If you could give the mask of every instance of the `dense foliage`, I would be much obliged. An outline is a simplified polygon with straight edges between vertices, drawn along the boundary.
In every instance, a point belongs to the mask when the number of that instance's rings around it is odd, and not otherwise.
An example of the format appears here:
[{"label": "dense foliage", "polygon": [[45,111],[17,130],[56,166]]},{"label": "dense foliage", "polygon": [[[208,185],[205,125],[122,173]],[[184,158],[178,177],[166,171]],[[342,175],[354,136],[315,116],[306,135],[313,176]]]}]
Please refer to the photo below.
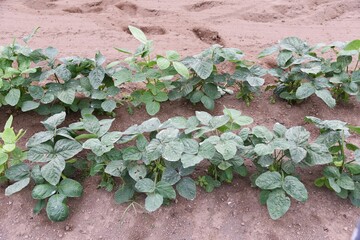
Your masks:
[{"label": "dense foliage", "polygon": [[[355,206],[360,206],[360,148],[347,140],[351,132],[360,133],[360,128],[338,120],[323,120],[313,117],[306,117],[306,121],[313,123],[321,130],[315,141],[311,141],[310,132],[301,126],[285,126],[277,122],[271,130],[264,126],[247,126],[253,124],[253,118],[242,115],[239,110],[225,108],[219,117],[199,110],[191,117],[174,117],[162,122],[157,118],[151,118],[138,125],[134,125],[123,131],[110,131],[114,119],[98,119],[94,114],[98,112],[112,113],[118,104],[128,103],[130,108],[144,105],[149,116],[160,112],[160,102],[185,98],[194,103],[202,103],[206,109],[213,110],[216,99],[227,93],[232,93],[230,86],[237,85],[239,89],[237,96],[249,104],[264,82],[263,77],[268,73],[277,78],[276,84],[266,88],[273,88],[278,96],[292,102],[304,99],[315,93],[330,107],[334,107],[337,99],[347,101],[352,94],[360,99],[360,71],[358,67],[360,48],[360,41],[311,47],[298,38],[287,38],[262,52],[260,58],[278,52],[277,68],[268,70],[243,59],[244,54],[238,49],[215,45],[195,56],[182,58],[176,51],[167,51],[165,55],[152,56],[153,44],[140,29],[130,26],[129,30],[141,44],[134,53],[121,49],[116,49],[129,56],[124,60],[105,64],[105,57],[98,52],[93,60],[79,57],[56,58],[57,50],[51,47],[35,50],[13,43],[0,49],[0,104],[17,107],[24,111],[33,110],[41,114],[52,116],[41,122],[45,131],[38,132],[28,139],[25,152],[15,144],[24,134],[23,130],[15,131],[12,127],[13,116],[9,118],[0,134],[0,181],[9,183],[4,195],[9,196],[29,186],[32,188],[32,198],[36,200],[34,213],[39,214],[44,208],[51,221],[64,221],[69,215],[67,198],[81,197],[83,190],[81,183],[83,177],[99,175],[101,179],[99,186],[109,191],[116,189],[115,198],[116,203],[133,203],[139,193],[145,194],[145,209],[152,212],[176,199],[177,195],[189,200],[195,199],[198,185],[210,193],[223,183],[231,183],[235,175],[246,177],[249,173],[245,160],[256,167],[256,171],[250,171],[251,185],[260,189],[260,203],[266,205],[271,219],[278,219],[287,212],[291,204],[291,198],[304,203],[308,199],[308,193],[297,172],[299,167],[324,166],[323,176],[314,181],[317,186],[325,186],[342,198],[349,198]],[[81,110],[81,120],[63,127],[68,110],[76,111]],[[142,82],[144,88],[128,93],[120,93],[120,89],[128,82]],[[220,65],[230,63],[234,66],[233,73],[220,71]],[[320,56],[331,49],[335,52],[336,60]],[[208,168],[201,174],[194,174],[195,168],[200,165]],[[33,34],[24,39],[26,45]],[[353,65],[352,60],[357,54],[357,62]]]}]

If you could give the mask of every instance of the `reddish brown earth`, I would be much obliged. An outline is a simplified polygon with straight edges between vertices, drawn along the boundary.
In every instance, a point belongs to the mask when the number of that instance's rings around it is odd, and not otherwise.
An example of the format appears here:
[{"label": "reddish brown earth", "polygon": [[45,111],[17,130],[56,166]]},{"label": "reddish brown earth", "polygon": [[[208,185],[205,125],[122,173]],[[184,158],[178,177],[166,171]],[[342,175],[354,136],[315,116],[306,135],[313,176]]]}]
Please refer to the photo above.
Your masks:
[{"label": "reddish brown earth", "polygon": [[[122,57],[113,47],[133,49],[139,44],[125,31],[128,25],[141,26],[150,39],[155,40],[156,52],[161,54],[170,49],[176,50],[185,56],[194,54],[214,43],[240,48],[247,54],[247,58],[255,60],[260,50],[287,36],[297,36],[311,43],[354,40],[360,36],[360,0],[258,0],[244,1],[232,0],[195,2],[191,0],[176,1],[162,0],[153,1],[145,0],[136,1],[98,0],[0,0],[0,45],[9,44],[14,37],[24,36],[37,26],[42,27],[31,43],[32,48],[52,46],[58,48],[61,56],[76,55],[92,57],[98,49],[111,60]],[[258,203],[259,191],[250,187],[249,179],[236,179],[232,185],[225,185],[209,194],[199,189],[196,200],[189,201],[179,198],[177,202],[150,215],[138,206],[136,212],[131,207],[124,215],[127,205],[116,205],[113,200],[113,194],[96,188],[98,178],[89,178],[84,182],[85,192],[83,198],[70,200],[71,215],[67,221],[62,223],[51,223],[44,213],[37,216],[32,214],[33,201],[29,190],[8,198],[0,194],[0,240],[17,239],[148,239],[154,240],[171,239],[215,239],[229,240],[243,239],[349,239],[360,212],[347,201],[340,199],[326,189],[317,189],[312,182],[320,173],[320,169],[300,170],[309,192],[309,200],[305,203],[292,202],[291,210],[278,221],[271,220],[265,207]],[[339,119],[360,126],[360,104],[353,100],[348,104],[340,104],[334,109],[330,109],[316,98],[311,98],[296,107],[277,100],[276,104],[269,104],[270,93],[264,93],[248,107],[233,96],[226,96],[217,102],[214,114],[221,114],[223,106],[238,109],[255,119],[255,123],[271,126],[278,121],[288,126],[303,125],[315,135],[316,130],[303,122],[303,116],[312,115],[324,119]],[[40,122],[43,118],[32,113],[13,112],[16,117],[14,127],[27,129],[27,133],[21,144],[34,133],[42,129]],[[190,116],[197,110],[204,110],[183,101],[164,104],[158,117],[163,120],[176,115]],[[122,130],[135,123],[139,123],[148,118],[144,109],[135,111],[133,116],[129,115],[123,107],[117,110],[117,120],[113,129]],[[0,127],[4,124],[9,112],[0,111]],[[77,121],[78,115],[69,116],[68,122]],[[351,137],[353,142],[360,144],[360,137]],[[142,205],[144,199],[140,197],[136,200]]]}]

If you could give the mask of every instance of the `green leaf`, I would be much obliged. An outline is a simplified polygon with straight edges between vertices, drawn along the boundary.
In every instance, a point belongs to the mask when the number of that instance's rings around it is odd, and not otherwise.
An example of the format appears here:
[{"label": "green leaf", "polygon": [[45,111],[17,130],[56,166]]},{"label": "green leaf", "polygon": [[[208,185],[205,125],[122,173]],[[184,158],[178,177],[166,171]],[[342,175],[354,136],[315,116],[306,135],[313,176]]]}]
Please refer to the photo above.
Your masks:
[{"label": "green leaf", "polygon": [[212,144],[208,142],[204,142],[200,144],[199,151],[198,155],[206,159],[210,159],[214,157],[216,150],[213,144]]},{"label": "green leaf", "polygon": [[360,52],[360,41],[359,39],[355,39],[357,40],[354,40],[348,43],[344,48],[344,50],[349,51],[353,50],[358,51]]},{"label": "green leaf", "polygon": [[304,99],[309,97],[313,94],[314,94],[316,90],[314,86],[310,83],[303,83],[296,91],[296,98],[300,99]]},{"label": "green leaf", "polygon": [[129,147],[122,150],[122,152],[124,161],[136,161],[141,159],[142,157],[142,153],[135,147]]},{"label": "green leaf", "polygon": [[147,102],[146,105],[146,110],[148,114],[152,116],[159,112],[160,108],[160,103],[155,101],[151,101],[153,102]]},{"label": "green leaf", "polygon": [[137,28],[133,26],[128,26],[129,29],[132,35],[139,41],[144,44],[146,44],[148,41],[143,31],[138,28]]},{"label": "green leaf", "polygon": [[40,100],[44,95],[44,91],[42,87],[38,86],[29,86],[29,88],[28,89],[30,94],[33,99]]},{"label": "green leaf", "polygon": [[164,171],[163,172],[162,176],[161,181],[165,182],[171,185],[173,185],[178,182],[181,178],[180,174],[174,169],[170,167],[166,167]]},{"label": "green leaf", "polygon": [[66,197],[60,194],[56,194],[56,195],[51,196],[49,200],[48,201],[46,208],[47,215],[50,220],[54,222],[58,222],[63,221],[67,218],[69,214],[69,210],[68,206],[64,203],[66,199]]},{"label": "green leaf", "polygon": [[211,74],[213,70],[213,66],[212,62],[208,61],[202,61],[197,59],[191,66],[199,77],[202,79],[207,79]]},{"label": "green leaf", "polygon": [[32,198],[35,199],[42,200],[40,199],[45,199],[51,196],[56,193],[57,189],[57,187],[50,184],[41,184],[35,186],[32,191]]},{"label": "green leaf", "polygon": [[21,163],[12,166],[6,170],[5,174],[6,178],[10,180],[11,181],[19,181],[30,176],[30,169],[28,165],[23,163]]},{"label": "green leaf", "polygon": [[57,98],[62,102],[66,104],[70,105],[74,102],[76,93],[75,89],[71,88],[67,88],[62,90],[57,93]]},{"label": "green leaf", "polygon": [[162,57],[158,57],[160,58],[157,58],[157,64],[159,68],[159,69],[163,70],[167,69],[170,66],[171,62],[167,59]]},{"label": "green leaf", "polygon": [[174,61],[173,64],[174,67],[177,72],[182,76],[187,79],[189,79],[190,75],[190,73],[186,66],[183,63]]},{"label": "green leaf", "polygon": [[25,112],[36,109],[37,108],[40,106],[40,103],[32,101],[26,101],[22,103],[21,109],[24,113]]},{"label": "green leaf", "polygon": [[266,127],[262,126],[255,126],[252,130],[252,132],[256,137],[264,139],[268,141],[271,141],[273,138],[274,137],[271,131],[269,131]]},{"label": "green leaf", "polygon": [[178,140],[175,140],[170,142],[165,145],[162,153],[162,157],[167,160],[173,162],[180,160],[181,156],[184,151],[184,146],[182,142]]},{"label": "green leaf", "polygon": [[351,177],[344,173],[343,173],[340,178],[336,181],[337,185],[344,189],[349,190],[354,190],[355,188],[354,182]]},{"label": "green leaf", "polygon": [[133,198],[134,194],[134,189],[130,186],[126,184],[123,184],[115,193],[115,202],[119,204],[125,203],[130,201]]},{"label": "green leaf", "polygon": [[165,198],[170,199],[175,199],[176,197],[176,193],[173,187],[168,183],[164,181],[161,181],[156,184],[156,191]]},{"label": "green leaf", "polygon": [[145,166],[143,165],[136,165],[132,167],[128,170],[130,176],[136,181],[140,181],[138,180],[145,178],[147,174],[147,170]]},{"label": "green leaf", "polygon": [[332,157],[328,150],[328,148],[324,145],[313,143],[307,149],[308,155],[307,153],[306,161],[311,165],[319,165],[326,164],[332,162]]},{"label": "green leaf", "polygon": [[291,176],[287,176],[284,181],[283,184],[283,188],[286,192],[289,195],[295,199],[299,201],[304,202],[308,199],[308,193],[303,183],[302,183],[295,177]]},{"label": "green leaf", "polygon": [[322,90],[316,90],[315,94],[320,98],[331,108],[335,107],[336,103],[336,100],[332,97],[330,92],[328,90],[324,89]]},{"label": "green leaf", "polygon": [[270,217],[274,220],[276,220],[283,216],[288,210],[290,207],[291,203],[290,199],[286,196],[284,191],[282,190],[275,190],[270,193],[266,202],[268,210]]},{"label": "green leaf", "polygon": [[81,196],[83,192],[83,188],[81,184],[78,182],[72,179],[66,178],[61,181],[58,187],[58,190],[60,194],[62,194],[67,197],[79,197]]},{"label": "green leaf", "polygon": [[42,209],[46,207],[46,201],[42,199],[43,200],[38,200],[35,206],[34,207],[33,212],[34,214],[38,214],[40,213]]},{"label": "green leaf", "polygon": [[188,154],[183,154],[181,157],[181,161],[183,165],[184,168],[186,168],[190,167],[195,166],[201,162],[204,158],[198,155]]},{"label": "green leaf", "polygon": [[135,187],[137,191],[147,193],[153,193],[155,190],[155,182],[152,180],[148,178],[144,178],[136,182]]},{"label": "green leaf", "polygon": [[217,95],[218,95],[218,89],[217,85],[216,85],[212,83],[206,83],[203,87],[204,92],[208,97],[212,99],[216,99]]},{"label": "green leaf", "polygon": [[276,50],[277,52],[279,48],[276,44],[275,46],[272,46],[263,50],[258,56],[258,58],[262,58],[270,55],[276,52]]},{"label": "green leaf", "polygon": [[295,163],[299,163],[300,162],[306,157],[307,153],[307,152],[304,148],[300,147],[296,147],[294,148],[290,148],[289,150],[290,152],[291,160],[295,162]]},{"label": "green leaf", "polygon": [[336,183],[334,178],[328,178],[328,181],[330,186],[336,193],[340,193],[341,191],[341,190],[340,186]]},{"label": "green leaf", "polygon": [[105,72],[103,68],[101,67],[96,67],[96,68],[92,70],[89,74],[89,80],[91,85],[94,89],[98,89],[101,85],[105,77]]},{"label": "green leaf", "polygon": [[112,175],[110,176],[120,177],[124,174],[126,170],[126,166],[124,165],[124,161],[120,160],[116,160],[114,161],[110,161],[106,167],[104,171],[105,171],[105,173]]},{"label": "green leaf", "polygon": [[263,189],[270,190],[274,189],[279,188],[282,186],[282,182],[280,173],[267,171],[268,172],[263,173],[256,179],[255,183],[259,188]]},{"label": "green leaf", "polygon": [[249,77],[246,77],[246,81],[248,82],[250,86],[255,87],[259,87],[263,85],[265,81],[263,78],[251,76],[247,76]]},{"label": "green leaf", "polygon": [[5,191],[5,196],[9,196],[20,191],[27,186],[30,182],[30,178],[28,177],[14,183],[6,188]]},{"label": "green leaf", "polygon": [[304,127],[300,126],[294,126],[296,127],[292,127],[285,132],[285,137],[287,140],[292,142],[296,144],[296,146],[301,146],[306,145],[310,137],[310,132],[307,131]]},{"label": "green leaf", "polygon": [[168,96],[167,93],[163,92],[158,92],[160,93],[156,93],[158,94],[154,96],[154,100],[158,102],[164,102],[168,100]]},{"label": "green leaf", "polygon": [[5,97],[5,99],[6,103],[10,105],[10,106],[14,106],[19,102],[20,98],[20,96],[21,94],[19,89],[12,88],[7,94]]},{"label": "green leaf", "polygon": [[189,200],[194,200],[196,196],[196,186],[195,182],[191,178],[185,177],[178,182],[176,186],[176,189],[180,196],[181,196]]},{"label": "green leaf", "polygon": [[256,144],[254,148],[255,153],[259,156],[265,156],[273,153],[275,149],[273,147],[271,144],[267,144],[259,143],[260,144]]},{"label": "green leaf", "polygon": [[202,111],[196,111],[195,114],[196,114],[196,118],[201,122],[201,124],[205,125],[209,125],[210,121],[213,117],[213,116],[206,112]]},{"label": "green leaf", "polygon": [[224,160],[228,160],[233,158],[236,154],[237,150],[237,145],[233,140],[229,140],[227,141],[221,141],[217,144],[215,145],[215,149],[223,156]]},{"label": "green leaf", "polygon": [[112,112],[116,107],[116,102],[113,100],[108,100],[104,101],[101,105],[101,108],[106,112]]},{"label": "green leaf", "polygon": [[65,112],[60,112],[62,113],[55,114],[47,119],[47,120],[41,122],[45,127],[47,130],[51,131],[55,130],[57,126],[58,126],[65,120],[66,114]]},{"label": "green leaf", "polygon": [[201,101],[206,109],[213,110],[214,110],[215,103],[214,100],[205,95],[204,94],[201,98]]},{"label": "green leaf", "polygon": [[150,195],[149,193],[145,200],[145,209],[150,212],[153,212],[159,208],[163,203],[163,196],[159,194],[155,193],[151,193]]},{"label": "green leaf", "polygon": [[41,171],[42,175],[46,181],[55,186],[56,185],[59,183],[61,176],[62,172],[65,168],[66,163],[65,163],[64,159],[55,158],[41,168]]}]

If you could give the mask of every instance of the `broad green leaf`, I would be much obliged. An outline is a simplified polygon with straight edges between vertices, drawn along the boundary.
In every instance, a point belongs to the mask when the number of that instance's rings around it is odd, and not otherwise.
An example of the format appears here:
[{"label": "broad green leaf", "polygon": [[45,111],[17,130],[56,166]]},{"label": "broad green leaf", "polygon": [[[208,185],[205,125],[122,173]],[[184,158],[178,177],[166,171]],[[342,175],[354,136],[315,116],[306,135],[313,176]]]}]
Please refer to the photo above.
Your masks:
[{"label": "broad green leaf", "polygon": [[152,180],[148,178],[143,178],[145,179],[140,179],[140,180],[136,182],[135,187],[137,191],[147,193],[153,193],[155,190],[155,182]]},{"label": "broad green leaf", "polygon": [[217,144],[215,145],[215,149],[223,156],[224,160],[228,160],[233,158],[236,154],[237,150],[237,145],[233,140],[229,140],[227,141],[221,141]]},{"label": "broad green leaf", "polygon": [[12,166],[5,171],[5,177],[11,181],[19,181],[30,176],[30,169],[28,165],[23,163],[21,163]]},{"label": "broad green leaf", "polygon": [[289,129],[285,132],[285,138],[289,141],[293,142],[298,146],[304,146],[308,141],[310,137],[310,132],[307,131],[304,127],[300,126],[296,126]]},{"label": "broad green leaf", "polygon": [[195,181],[188,177],[185,177],[178,182],[176,186],[176,189],[180,196],[181,196],[189,200],[194,200],[196,196],[196,186]]},{"label": "broad green leaf", "polygon": [[5,196],[9,196],[20,191],[27,186],[30,182],[30,178],[28,177],[14,183],[6,188],[5,191]]},{"label": "broad green leaf", "polygon": [[72,179],[66,178],[67,179],[63,179],[58,186],[58,192],[63,195],[67,197],[79,197],[81,196],[83,192],[83,188],[81,184],[78,182]]},{"label": "broad green leaf", "polygon": [[112,112],[116,107],[116,102],[113,100],[108,100],[104,101],[101,105],[101,108],[106,112]]},{"label": "broad green leaf", "polygon": [[22,103],[21,109],[24,113],[25,112],[36,109],[37,108],[40,106],[40,103],[32,101],[26,101]]},{"label": "broad green leaf", "polygon": [[135,181],[139,181],[141,179],[145,178],[147,174],[147,170],[145,166],[143,165],[136,165],[128,169],[129,174]]},{"label": "broad green leaf", "polygon": [[295,163],[299,163],[300,162],[306,157],[307,153],[307,152],[304,148],[300,147],[296,147],[294,148],[290,148],[289,150],[290,152],[291,160],[295,162]]},{"label": "broad green leaf", "polygon": [[163,172],[162,176],[161,181],[165,182],[171,185],[173,185],[178,182],[181,178],[180,174],[174,169],[170,167],[166,167],[164,171]]},{"label": "broad green leaf", "polygon": [[65,120],[66,114],[65,112],[60,112],[62,113],[55,114],[47,119],[47,120],[41,122],[45,127],[47,130],[52,131],[56,129],[56,127],[60,125]]},{"label": "broad green leaf", "polygon": [[42,200],[40,199],[45,199],[51,196],[56,193],[57,189],[57,187],[50,184],[41,184],[35,186],[32,191],[32,198],[35,199]]},{"label": "broad green leaf", "polygon": [[303,83],[296,91],[296,98],[300,99],[304,99],[309,97],[313,94],[314,94],[316,90],[314,86],[310,83]]},{"label": "broad green leaf", "polygon": [[46,181],[55,186],[56,185],[59,183],[61,176],[62,172],[65,168],[66,163],[65,163],[64,159],[55,158],[41,168],[41,171],[42,175]]},{"label": "broad green leaf", "polygon": [[6,103],[10,105],[10,106],[14,106],[19,102],[21,93],[20,94],[20,90],[15,88],[12,88],[7,94],[5,97],[5,99]]},{"label": "broad green leaf", "polygon": [[336,100],[332,97],[330,92],[328,90],[324,89],[322,90],[316,90],[315,94],[320,98],[331,108],[335,107],[336,103]]},{"label": "broad green leaf", "polygon": [[32,98],[38,100],[42,99],[42,98],[44,95],[44,89],[42,87],[38,86],[29,86],[29,88],[28,89],[30,94]]},{"label": "broad green leaf", "polygon": [[311,165],[319,165],[326,164],[332,162],[332,157],[330,153],[329,152],[328,148],[324,145],[313,143],[307,149],[308,155],[307,153],[306,161]]},{"label": "broad green leaf", "polygon": [[37,162],[46,162],[50,161],[52,157],[53,149],[51,145],[42,143],[43,144],[35,145],[35,146],[30,148],[28,152],[28,158],[30,161]]},{"label": "broad green leaf", "polygon": [[82,120],[84,129],[89,132],[92,133],[97,134],[99,132],[100,128],[100,123],[98,119],[94,116],[89,114],[86,114],[83,118]]},{"label": "broad green leaf", "polygon": [[174,60],[173,65],[174,67],[177,72],[182,76],[187,79],[191,78],[190,77],[190,73],[186,66],[183,63],[175,61]]},{"label": "broad green leaf", "polygon": [[259,87],[263,85],[265,81],[263,78],[251,76],[248,76],[246,79],[246,80],[249,84],[250,86],[255,87]]},{"label": "broad green leaf", "polygon": [[120,160],[116,160],[114,161],[110,161],[107,165],[104,171],[105,171],[105,173],[112,175],[110,176],[120,177],[124,174],[126,170],[126,165],[125,167],[124,161]]},{"label": "broad green leaf", "polygon": [[354,50],[360,52],[360,41],[359,39],[355,39],[357,40],[354,40],[348,43],[344,48],[344,50],[349,51]]},{"label": "broad green leaf", "polygon": [[65,88],[57,93],[57,98],[62,102],[66,104],[70,105],[74,102],[75,98],[76,90],[72,88]]},{"label": "broad green leaf", "polygon": [[214,157],[216,150],[213,144],[212,144],[208,142],[204,142],[200,144],[199,151],[198,155],[206,159],[210,159]]},{"label": "broad green leaf", "polygon": [[209,125],[212,129],[216,129],[220,127],[225,125],[225,124],[229,122],[230,118],[230,117],[226,115],[221,115],[223,116],[216,116],[211,119],[209,123]]},{"label": "broad green leaf", "polygon": [[296,177],[290,176],[286,176],[283,183],[283,188],[288,195],[299,201],[304,202],[308,199],[308,193],[303,183],[301,183]]},{"label": "broad green leaf", "polygon": [[134,194],[134,190],[131,186],[124,184],[115,192],[115,197],[114,195],[115,201],[116,203],[120,204],[128,202],[133,198]]},{"label": "broad green leaf", "polygon": [[270,193],[266,202],[268,210],[270,217],[274,220],[276,220],[283,216],[288,210],[290,207],[291,203],[290,198],[286,196],[284,191],[282,190],[275,190]]},{"label": "broad green leaf", "polygon": [[214,110],[215,104],[214,100],[205,95],[204,95],[201,97],[201,101],[206,109],[213,110]]},{"label": "broad green leaf", "polygon": [[155,101],[150,101],[152,102],[147,102],[146,105],[146,110],[148,114],[152,116],[158,113],[160,109],[160,103]]},{"label": "broad green leaf", "polygon": [[162,157],[167,160],[173,162],[180,160],[181,156],[184,151],[184,146],[182,142],[177,140],[165,144],[162,154]]},{"label": "broad green leaf", "polygon": [[279,48],[276,44],[275,46],[272,46],[265,49],[258,55],[258,58],[262,58],[270,55],[276,52],[276,50],[277,52]]},{"label": "broad green leaf", "polygon": [[103,68],[101,67],[97,67],[91,71],[88,76],[90,81],[91,86],[95,89],[97,89],[101,86],[103,81],[105,77],[105,72]]},{"label": "broad green leaf", "polygon": [[66,197],[60,194],[56,194],[56,195],[51,196],[49,200],[48,201],[46,208],[47,215],[50,220],[54,222],[58,222],[63,221],[67,218],[69,214],[69,210],[68,206],[64,203],[66,199]]},{"label": "broad green leaf", "polygon": [[9,157],[9,155],[8,154],[4,152],[0,152],[0,165],[2,165],[7,162],[7,161]]},{"label": "broad green leaf", "polygon": [[207,79],[211,74],[213,70],[213,63],[209,61],[205,61],[199,60],[197,59],[191,66],[198,76],[202,79]]},{"label": "broad green leaf", "polygon": [[196,114],[196,118],[201,122],[201,124],[205,125],[209,125],[210,121],[213,117],[209,113],[202,111],[196,111],[195,114]]},{"label": "broad green leaf", "polygon": [[44,209],[46,206],[46,202],[43,198],[42,200],[38,200],[34,207],[33,212],[35,214],[39,214],[43,208]]},{"label": "broad green leaf", "polygon": [[260,144],[256,144],[254,148],[255,153],[259,156],[264,156],[272,154],[274,151],[275,150],[271,144],[267,144],[259,143]]},{"label": "broad green leaf", "polygon": [[344,189],[349,190],[354,190],[355,188],[354,182],[352,178],[346,174],[344,173],[343,173],[340,178],[336,181],[337,185]]},{"label": "broad green leaf", "polygon": [[132,35],[139,41],[143,44],[146,44],[148,41],[143,31],[138,28],[137,28],[133,26],[128,26],[129,29]]},{"label": "broad green leaf", "polygon": [[122,156],[125,162],[126,161],[136,161],[141,159],[142,155],[142,153],[135,147],[129,147],[122,150]]},{"label": "broad green leaf", "polygon": [[269,131],[266,127],[262,126],[255,126],[252,130],[252,132],[256,137],[264,139],[267,141],[271,141],[273,138],[274,137],[271,131]]},{"label": "broad green leaf", "polygon": [[170,50],[168,51],[166,51],[166,57],[171,61],[178,61],[180,60],[180,56],[179,53],[175,52],[177,51]]},{"label": "broad green leaf", "polygon": [[145,209],[150,212],[153,212],[159,208],[160,208],[163,202],[163,196],[159,194],[155,193],[149,193],[145,200]]},{"label": "broad green leaf", "polygon": [[157,60],[157,64],[159,68],[159,69],[163,70],[167,69],[170,65],[171,63],[168,59],[161,57],[160,56]]},{"label": "broad green leaf", "polygon": [[176,197],[176,193],[173,187],[168,183],[164,181],[161,181],[156,184],[156,192],[163,196],[163,198],[171,199],[175,199]]},{"label": "broad green leaf", "polygon": [[216,99],[216,98],[218,94],[218,88],[216,84],[210,83],[206,83],[203,87],[204,92],[208,97],[212,99]]},{"label": "broad green leaf", "polygon": [[340,186],[336,183],[334,178],[328,178],[328,181],[330,186],[336,193],[340,193],[341,191],[341,190]]},{"label": "broad green leaf", "polygon": [[282,182],[280,173],[267,171],[268,172],[263,173],[257,178],[256,179],[255,183],[259,188],[263,189],[270,190],[274,189],[279,188],[282,186]]},{"label": "broad green leaf", "polygon": [[184,168],[186,168],[190,167],[195,166],[201,162],[204,158],[198,155],[188,154],[183,154],[181,157],[181,161],[183,165]]}]

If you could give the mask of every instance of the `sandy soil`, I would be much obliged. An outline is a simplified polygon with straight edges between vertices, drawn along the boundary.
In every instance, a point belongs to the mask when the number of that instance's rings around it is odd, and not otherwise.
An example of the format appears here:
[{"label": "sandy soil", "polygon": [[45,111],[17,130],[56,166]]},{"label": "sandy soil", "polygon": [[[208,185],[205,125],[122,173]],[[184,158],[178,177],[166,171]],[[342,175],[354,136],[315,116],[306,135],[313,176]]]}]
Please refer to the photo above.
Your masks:
[{"label": "sandy soil", "polygon": [[[214,43],[239,48],[246,52],[248,59],[254,59],[260,50],[287,36],[297,36],[312,43],[353,40],[360,37],[360,0],[260,0],[244,1],[232,0],[195,2],[191,0],[175,1],[156,0],[125,1],[105,0],[101,1],[87,0],[0,0],[0,45],[7,44],[15,37],[24,36],[37,26],[42,27],[30,44],[35,48],[51,45],[59,49],[62,56],[75,55],[90,57],[98,50],[112,60],[121,56],[112,47],[133,49],[139,44],[125,31],[129,24],[142,27],[150,39],[155,40],[156,52],[161,53],[170,49],[176,50],[185,55],[192,55]],[[266,209],[258,203],[259,190],[251,189],[248,179],[236,179],[232,185],[226,185],[210,194],[199,189],[197,199],[191,202],[179,198],[177,202],[152,214],[148,214],[138,207],[136,214],[132,208],[123,216],[127,205],[115,205],[112,194],[96,188],[98,178],[92,178],[84,181],[85,193],[82,198],[69,201],[72,216],[64,223],[50,223],[44,213],[37,216],[32,215],[33,200],[28,190],[9,198],[0,193],[0,239],[149,239],[153,240],[172,239],[224,239],[349,239],[353,228],[360,214],[360,210],[325,189],[318,189],[311,183],[319,174],[319,169],[300,170],[309,192],[309,200],[304,204],[293,201],[290,211],[278,221],[271,221]],[[318,99],[312,98],[297,106],[292,106],[280,101],[273,105],[269,103],[270,93],[264,93],[248,107],[233,96],[226,96],[219,101],[213,114],[220,114],[223,106],[239,109],[256,120],[256,124],[271,126],[278,121],[288,126],[303,125],[303,116],[310,115],[325,119],[340,119],[360,126],[360,103],[353,101],[346,105],[340,104],[334,109],[329,109]],[[159,118],[164,119],[178,115],[190,116],[197,110],[203,110],[184,101],[163,104]],[[41,117],[31,113],[13,112],[16,116],[15,127],[28,129],[25,139],[41,128],[40,123]],[[114,128],[121,130],[148,118],[144,110],[138,110],[131,118],[124,109],[120,107],[117,111],[117,119]],[[3,110],[0,114],[0,126],[4,123],[7,116]],[[79,115],[73,114],[67,121],[75,121]],[[352,141],[360,145],[360,139],[353,137]],[[317,133],[311,126],[305,125],[312,132]],[[137,202],[143,203],[141,196]]]}]

